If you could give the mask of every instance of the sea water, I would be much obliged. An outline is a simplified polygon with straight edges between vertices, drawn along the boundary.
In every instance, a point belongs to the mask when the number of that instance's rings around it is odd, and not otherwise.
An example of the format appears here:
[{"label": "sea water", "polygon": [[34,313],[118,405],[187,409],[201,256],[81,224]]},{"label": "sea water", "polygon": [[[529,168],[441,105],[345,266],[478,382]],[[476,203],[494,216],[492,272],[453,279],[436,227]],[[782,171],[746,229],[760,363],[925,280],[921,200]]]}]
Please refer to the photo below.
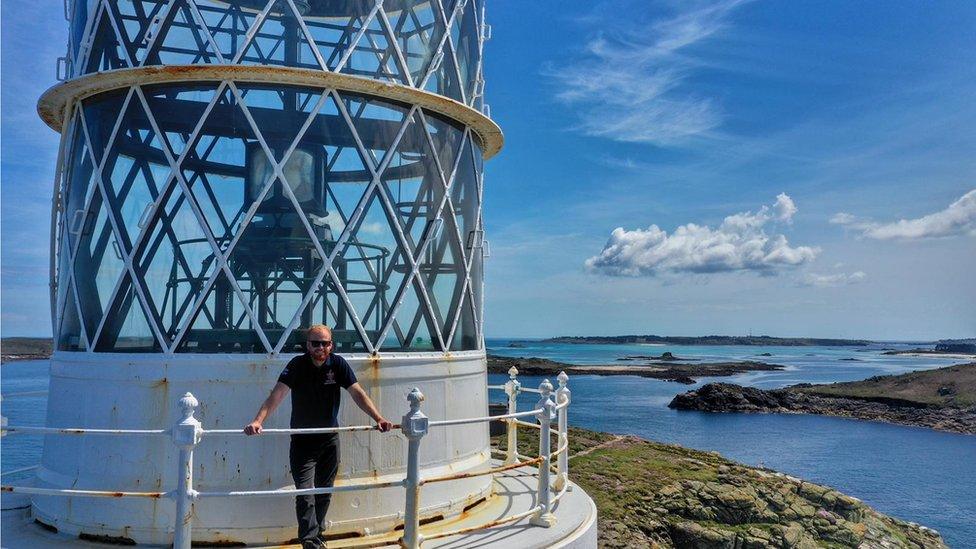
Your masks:
[{"label": "sea water", "polygon": [[[667,405],[675,394],[696,388],[708,379],[689,385],[632,376],[571,376],[573,403],[570,410],[570,424],[590,429],[633,435],[705,450],[713,450],[745,464],[761,465],[831,487],[859,498],[883,513],[938,529],[951,547],[976,547],[976,436],[936,432],[928,429],[822,416],[763,414],[711,414],[667,409]],[[705,361],[759,360],[786,366],[782,371],[745,373],[720,380],[770,389],[801,382],[825,383],[946,366],[961,360],[929,356],[921,358],[883,355],[883,347],[906,348],[896,344],[861,347],[652,346],[648,345],[586,345],[488,339],[489,353],[507,356],[535,356],[575,364],[631,364],[616,359],[636,355],[657,356],[664,352]],[[48,361],[24,361],[0,366],[3,395],[46,390],[48,382]],[[2,439],[2,470],[7,471],[38,464],[41,451],[41,436],[11,435]],[[3,399],[2,408],[11,425],[44,426],[46,396],[24,396]],[[526,386],[537,387],[543,378],[519,376]],[[519,405],[531,408],[534,395],[526,393]],[[507,376],[491,374],[489,383],[502,384]],[[2,479],[6,484],[24,480],[16,475]],[[383,411],[389,416],[399,416],[403,410]],[[491,400],[502,401],[505,397],[496,391]]]},{"label": "sea water", "polygon": [[[572,376],[569,382],[572,393],[569,424],[589,429],[632,435],[703,450],[718,451],[726,457],[750,465],[760,465],[834,488],[860,499],[885,514],[937,529],[952,548],[976,547],[976,436],[867,421],[811,415],[715,413],[670,410],[667,405],[676,394],[694,389],[710,381],[724,381],[770,389],[803,382],[828,383],[941,367],[964,361],[933,356],[917,357],[883,355],[883,348],[909,348],[898,344],[847,347],[672,346],[563,344],[520,340],[487,340],[489,354],[514,357],[540,357],[573,364],[629,364],[641,362],[616,360],[628,356],[659,356],[662,352],[703,361],[757,360],[786,366],[785,370],[752,372],[724,378],[703,378],[693,386],[634,376]],[[519,376],[524,386],[538,387],[542,377]],[[524,393],[519,406],[529,409],[538,396]],[[492,373],[489,383],[502,384],[507,376]],[[504,401],[504,394],[492,394],[492,401]]]}]

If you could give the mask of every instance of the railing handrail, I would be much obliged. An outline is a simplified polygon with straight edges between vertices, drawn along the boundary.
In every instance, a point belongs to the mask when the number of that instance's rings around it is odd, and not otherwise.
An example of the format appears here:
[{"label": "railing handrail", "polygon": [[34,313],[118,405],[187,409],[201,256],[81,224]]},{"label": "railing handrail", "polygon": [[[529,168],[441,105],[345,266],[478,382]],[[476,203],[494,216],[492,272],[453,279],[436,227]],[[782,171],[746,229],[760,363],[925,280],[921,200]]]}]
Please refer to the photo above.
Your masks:
[{"label": "railing handrail", "polygon": [[[487,389],[504,390],[509,396],[509,413],[479,417],[431,421],[419,410],[424,397],[416,388],[409,394],[411,410],[395,428],[399,428],[410,442],[406,476],[395,480],[299,489],[219,491],[195,491],[192,485],[192,452],[204,435],[246,435],[241,429],[204,429],[193,416],[198,403],[189,392],[179,401],[183,411],[183,419],[172,429],[106,429],[4,426],[2,433],[68,435],[172,436],[175,444],[180,447],[180,484],[175,490],[151,492],[48,488],[2,485],[0,491],[37,495],[66,497],[171,498],[177,501],[177,525],[174,546],[184,549],[190,546],[192,516],[188,502],[202,498],[227,497],[276,497],[327,494],[403,486],[408,494],[401,543],[407,547],[418,548],[422,540],[451,536],[509,523],[532,516],[531,524],[548,527],[554,524],[553,506],[562,498],[568,488],[568,434],[566,414],[570,401],[566,374],[561,372],[554,402],[552,385],[545,379],[538,389],[522,388],[516,379],[517,369],[510,368],[510,381],[503,385],[489,385]],[[419,532],[419,490],[425,484],[488,475],[537,464],[539,483],[536,505],[527,511],[498,519],[482,525],[421,536]],[[485,470],[421,478],[417,458],[420,440],[430,427],[444,427],[504,420],[509,434],[505,464]],[[275,435],[312,434],[378,430],[378,425],[356,425],[330,428],[263,429],[261,434]],[[531,457],[517,453],[517,425],[539,428],[539,456]],[[542,395],[535,409],[517,411],[517,396],[521,391]],[[550,423],[557,418],[558,449],[550,453]],[[554,497],[550,495],[549,477],[553,459],[558,459]],[[0,473],[7,475],[38,468],[33,466]],[[538,423],[529,423],[519,418],[536,416]]]}]

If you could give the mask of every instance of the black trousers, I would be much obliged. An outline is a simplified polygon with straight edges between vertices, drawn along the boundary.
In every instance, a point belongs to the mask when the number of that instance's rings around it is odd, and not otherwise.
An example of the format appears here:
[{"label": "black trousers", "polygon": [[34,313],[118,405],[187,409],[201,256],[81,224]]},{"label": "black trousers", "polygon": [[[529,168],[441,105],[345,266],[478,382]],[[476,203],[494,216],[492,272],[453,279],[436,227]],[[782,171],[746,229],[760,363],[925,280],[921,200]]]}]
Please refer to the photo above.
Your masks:
[{"label": "black trousers", "polygon": [[[292,437],[289,455],[291,471],[296,489],[332,486],[338,469],[339,449],[339,442],[337,434],[319,434],[317,435],[296,435]],[[320,494],[296,496],[296,512],[298,524],[298,536],[301,541],[308,541],[316,538],[324,524],[324,519],[331,501],[331,494]]]}]

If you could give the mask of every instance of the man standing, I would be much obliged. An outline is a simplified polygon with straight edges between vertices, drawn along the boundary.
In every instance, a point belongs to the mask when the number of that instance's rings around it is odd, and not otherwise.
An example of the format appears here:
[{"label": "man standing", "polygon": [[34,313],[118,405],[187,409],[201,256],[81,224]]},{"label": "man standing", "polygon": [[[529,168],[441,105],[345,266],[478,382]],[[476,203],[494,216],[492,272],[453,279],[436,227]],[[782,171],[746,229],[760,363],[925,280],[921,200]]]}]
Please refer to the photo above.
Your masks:
[{"label": "man standing", "polygon": [[[331,353],[333,345],[331,329],[324,325],[315,325],[307,330],[306,353],[292,359],[284,369],[270,394],[261,406],[253,421],[243,429],[246,435],[261,434],[263,422],[279,405],[288,393],[292,391],[291,429],[338,427],[337,417],[340,403],[340,387],[346,389],[358,406],[376,422],[379,430],[385,432],[392,428],[392,423],[385,419],[359,384],[353,371],[343,357]],[[289,455],[291,471],[296,489],[332,486],[338,469],[339,450],[338,435],[334,433],[292,435]],[[325,547],[321,530],[331,499],[331,494],[295,497],[299,536],[303,549],[313,549]]]}]

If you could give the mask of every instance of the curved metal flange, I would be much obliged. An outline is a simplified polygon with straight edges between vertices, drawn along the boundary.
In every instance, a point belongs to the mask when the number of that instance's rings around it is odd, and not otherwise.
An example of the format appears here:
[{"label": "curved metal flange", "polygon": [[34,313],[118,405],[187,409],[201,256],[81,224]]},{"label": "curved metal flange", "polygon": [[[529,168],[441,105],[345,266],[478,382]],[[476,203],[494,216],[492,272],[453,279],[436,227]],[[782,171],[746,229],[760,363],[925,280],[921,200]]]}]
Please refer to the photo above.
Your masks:
[{"label": "curved metal flange", "polygon": [[67,107],[77,101],[93,95],[130,86],[180,82],[231,80],[237,82],[263,83],[330,88],[369,95],[415,105],[452,119],[472,129],[482,143],[483,157],[487,160],[499,152],[503,146],[504,138],[500,127],[482,113],[455,100],[430,92],[393,83],[374,80],[345,74],[290,67],[235,65],[170,65],[120,69],[91,74],[55,85],[44,92],[37,104],[38,113],[45,123],[60,133]]}]

